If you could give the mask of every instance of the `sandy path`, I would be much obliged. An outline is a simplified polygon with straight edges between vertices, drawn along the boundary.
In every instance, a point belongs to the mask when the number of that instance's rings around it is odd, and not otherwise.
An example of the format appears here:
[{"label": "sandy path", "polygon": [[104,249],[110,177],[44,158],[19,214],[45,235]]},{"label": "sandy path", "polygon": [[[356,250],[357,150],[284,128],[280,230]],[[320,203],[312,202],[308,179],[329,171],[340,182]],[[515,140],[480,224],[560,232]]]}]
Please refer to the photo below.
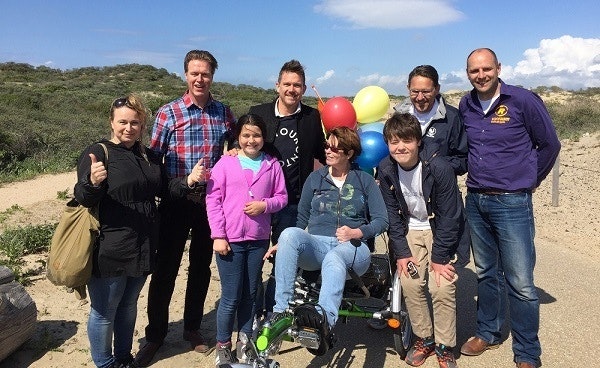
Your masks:
[{"label": "sandy path", "polygon": [[67,190],[69,194],[72,194],[74,185],[77,179],[76,172],[70,172],[66,173],[49,175],[43,175],[29,181],[6,184],[0,187],[0,212],[16,204],[21,207],[27,207],[39,202],[57,198],[57,192]]}]

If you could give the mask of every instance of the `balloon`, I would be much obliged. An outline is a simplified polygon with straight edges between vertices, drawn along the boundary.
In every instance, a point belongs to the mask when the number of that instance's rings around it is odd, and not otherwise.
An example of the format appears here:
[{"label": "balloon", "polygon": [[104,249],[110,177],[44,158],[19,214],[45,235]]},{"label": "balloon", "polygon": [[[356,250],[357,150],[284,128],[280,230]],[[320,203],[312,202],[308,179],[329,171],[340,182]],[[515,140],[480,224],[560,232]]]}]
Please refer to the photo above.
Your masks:
[{"label": "balloon", "polygon": [[390,107],[390,101],[389,96],[383,88],[376,86],[368,86],[359,91],[354,98],[353,105],[357,115],[357,120],[361,123],[369,123],[374,122],[382,118],[386,114]]},{"label": "balloon", "polygon": [[359,127],[359,132],[374,131],[378,132],[383,134],[384,122],[380,121],[379,122],[375,122],[366,124],[360,124]]},{"label": "balloon", "polygon": [[342,97],[335,97],[328,100],[324,105],[321,112],[321,119],[326,130],[329,131],[336,127],[345,126],[352,129],[356,129],[356,113],[351,103],[346,99]]},{"label": "balloon", "polygon": [[383,138],[383,134],[374,131],[360,132],[359,134],[362,150],[361,154],[357,157],[356,162],[360,168],[373,168],[377,166],[382,159],[386,157],[389,153],[388,147]]}]

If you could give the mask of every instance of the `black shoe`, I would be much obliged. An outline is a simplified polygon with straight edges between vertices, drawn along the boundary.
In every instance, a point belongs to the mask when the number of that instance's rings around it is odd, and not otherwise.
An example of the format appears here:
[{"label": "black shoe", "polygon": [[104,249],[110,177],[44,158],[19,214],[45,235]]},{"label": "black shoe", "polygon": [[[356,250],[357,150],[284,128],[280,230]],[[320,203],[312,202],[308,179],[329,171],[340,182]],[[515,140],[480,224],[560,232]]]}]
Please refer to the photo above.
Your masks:
[{"label": "black shoe", "polygon": [[159,348],[160,348],[161,344],[152,342],[148,342],[143,346],[142,346],[136,355],[134,361],[137,367],[146,367],[150,364]]},{"label": "black shoe", "polygon": [[[309,348],[307,350],[318,357],[324,355],[327,351],[333,347],[334,337],[329,326],[322,307],[311,304],[302,304],[294,309],[295,320],[296,324],[299,328],[308,328],[313,330],[319,335],[319,345],[317,349]],[[317,309],[317,308],[321,309],[323,316]]]}]

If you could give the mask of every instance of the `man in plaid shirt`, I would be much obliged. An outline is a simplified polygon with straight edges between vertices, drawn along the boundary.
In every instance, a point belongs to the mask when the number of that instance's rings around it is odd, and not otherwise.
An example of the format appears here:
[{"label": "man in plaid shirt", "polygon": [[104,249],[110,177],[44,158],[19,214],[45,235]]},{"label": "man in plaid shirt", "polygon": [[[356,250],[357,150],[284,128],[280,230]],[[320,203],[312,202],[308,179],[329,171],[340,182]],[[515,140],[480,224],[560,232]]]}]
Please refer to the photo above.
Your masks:
[{"label": "man in plaid shirt", "polygon": [[216,59],[208,51],[192,50],[184,58],[184,68],[188,89],[183,96],[165,105],[157,112],[150,145],[151,149],[163,155],[169,178],[193,175],[192,170],[197,164],[202,168],[200,176],[191,178],[195,184],[186,197],[179,199],[171,198],[163,199],[160,205],[161,221],[161,232],[157,255],[157,267],[150,281],[147,310],[149,323],[146,329],[146,343],[136,355],[136,362],[140,367],[149,365],[167,334],[169,318],[168,310],[185,245],[191,229],[191,241],[189,251],[189,264],[184,313],[184,340],[189,341],[195,351],[205,353],[210,349],[199,331],[204,313],[203,309],[211,275],[210,267],[213,249],[207,217],[205,202],[206,182],[210,171],[223,152],[225,143],[235,123],[234,116],[228,107],[213,98],[210,91],[214,73],[218,66]]}]

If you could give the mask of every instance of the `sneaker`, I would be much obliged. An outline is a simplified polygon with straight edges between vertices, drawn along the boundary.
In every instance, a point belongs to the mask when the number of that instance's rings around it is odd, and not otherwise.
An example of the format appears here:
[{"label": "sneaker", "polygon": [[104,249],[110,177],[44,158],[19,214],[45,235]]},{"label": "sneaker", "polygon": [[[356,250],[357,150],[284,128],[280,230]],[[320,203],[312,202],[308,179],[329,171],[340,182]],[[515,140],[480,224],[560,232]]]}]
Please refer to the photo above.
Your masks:
[{"label": "sneaker", "polygon": [[435,348],[435,351],[440,368],[457,368],[457,366],[453,352],[451,348],[441,344]]},{"label": "sneaker", "polygon": [[232,346],[231,342],[223,344],[217,343],[215,355],[215,364],[216,368],[218,368],[224,365],[235,363],[239,362],[232,352]]},{"label": "sneaker", "polygon": [[432,337],[422,338],[418,337],[415,342],[411,349],[409,350],[405,359],[406,363],[412,366],[419,366],[423,364],[429,356],[434,355],[436,349],[435,342]]}]

